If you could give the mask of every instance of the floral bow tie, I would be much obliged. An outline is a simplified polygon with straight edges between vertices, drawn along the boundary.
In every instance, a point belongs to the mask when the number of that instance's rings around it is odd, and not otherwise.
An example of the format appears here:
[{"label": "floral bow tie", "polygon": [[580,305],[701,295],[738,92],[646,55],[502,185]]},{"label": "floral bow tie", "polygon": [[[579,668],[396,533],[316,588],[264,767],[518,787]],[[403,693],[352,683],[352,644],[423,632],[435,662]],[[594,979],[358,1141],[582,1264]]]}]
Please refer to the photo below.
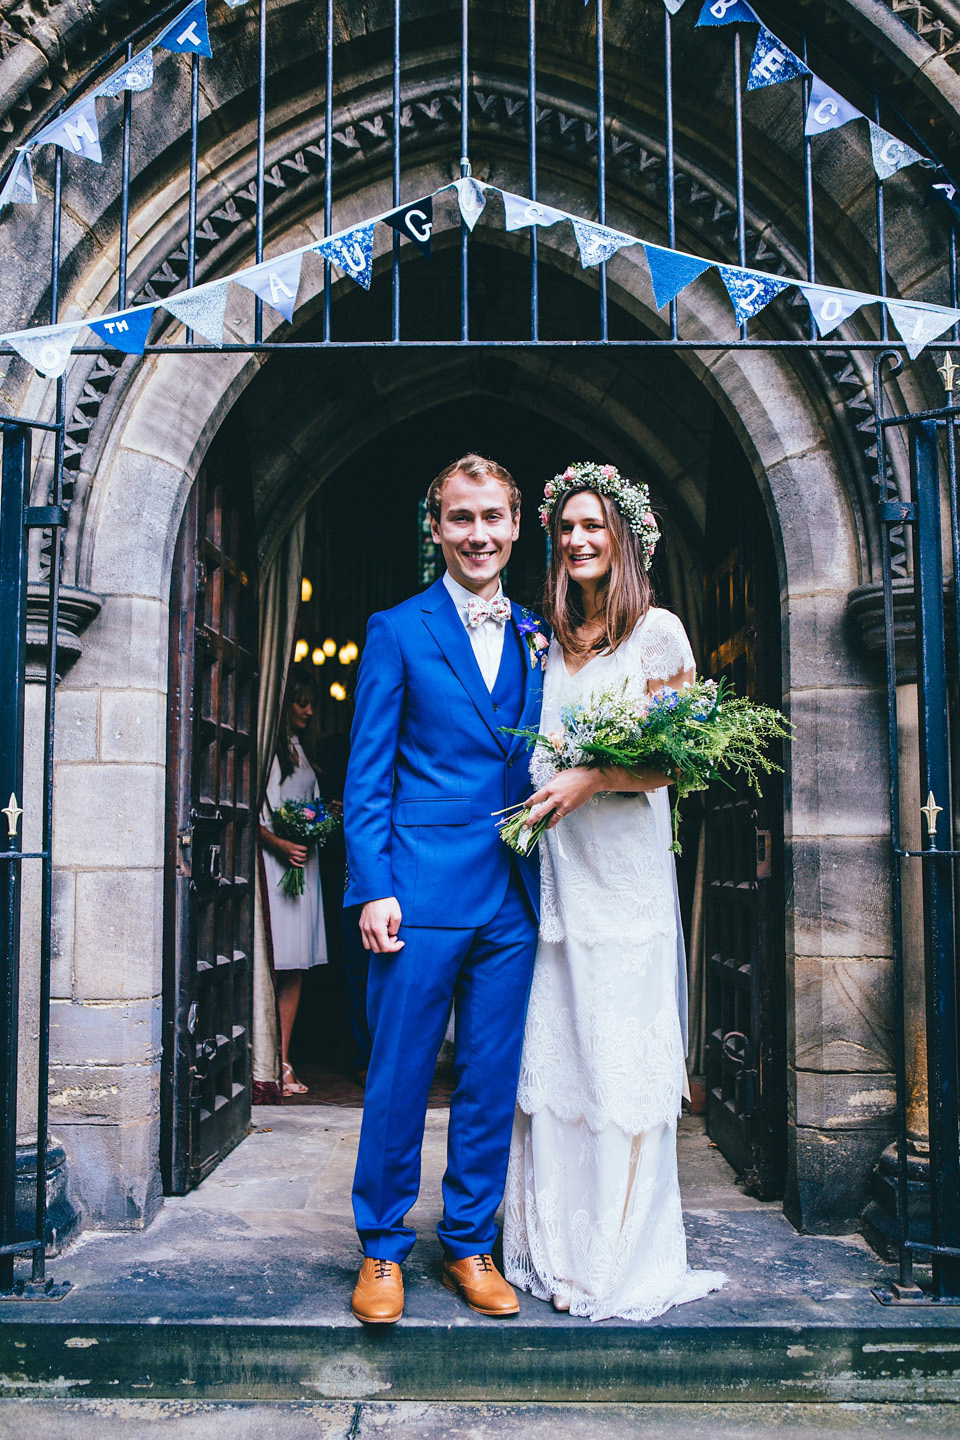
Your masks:
[{"label": "floral bow tie", "polygon": [[475,628],[487,620],[492,620],[499,625],[503,625],[511,614],[511,606],[509,601],[504,595],[499,595],[488,602],[477,596],[468,602],[467,613],[467,624],[469,628]]}]

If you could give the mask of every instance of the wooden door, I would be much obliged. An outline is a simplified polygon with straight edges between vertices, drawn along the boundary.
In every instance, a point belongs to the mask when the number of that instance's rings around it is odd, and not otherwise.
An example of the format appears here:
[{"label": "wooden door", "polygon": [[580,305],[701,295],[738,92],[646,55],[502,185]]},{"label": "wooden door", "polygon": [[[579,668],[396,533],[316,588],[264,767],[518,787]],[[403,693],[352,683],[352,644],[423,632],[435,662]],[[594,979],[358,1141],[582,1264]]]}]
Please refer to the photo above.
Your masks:
[{"label": "wooden door", "polygon": [[166,1193],[181,1194],[199,1183],[248,1132],[251,1100],[253,907],[255,883],[257,655],[258,617],[250,497],[241,484],[200,473],[187,504],[175,554],[171,599],[168,728],[161,1160]]},{"label": "wooden door", "polygon": [[[786,1091],[782,785],[779,775],[765,781],[762,800],[735,779],[731,788],[716,782],[708,794],[705,915],[706,963],[706,1076],[708,1133],[753,1192],[770,1199],[783,1193],[786,1157]],[[780,706],[779,594],[771,537],[756,485],[731,434],[717,441],[712,464],[707,526],[709,552],[705,578],[704,643],[706,671],[715,677],[727,676],[737,694]]]}]

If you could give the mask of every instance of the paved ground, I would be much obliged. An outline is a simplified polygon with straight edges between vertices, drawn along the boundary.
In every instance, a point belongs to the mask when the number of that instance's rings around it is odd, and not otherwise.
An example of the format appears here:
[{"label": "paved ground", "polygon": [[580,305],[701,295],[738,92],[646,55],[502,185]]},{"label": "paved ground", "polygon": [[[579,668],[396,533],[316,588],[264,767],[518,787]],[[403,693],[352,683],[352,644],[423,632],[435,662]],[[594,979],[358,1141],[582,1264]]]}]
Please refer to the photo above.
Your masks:
[{"label": "paved ground", "polygon": [[618,1440],[626,1435],[651,1440],[806,1440],[954,1440],[960,1431],[959,1407],[948,1405],[797,1404],[671,1405],[518,1405],[366,1402],[359,1404],[193,1404],[186,1402],[32,1402],[0,1401],[0,1440],[506,1440]]}]

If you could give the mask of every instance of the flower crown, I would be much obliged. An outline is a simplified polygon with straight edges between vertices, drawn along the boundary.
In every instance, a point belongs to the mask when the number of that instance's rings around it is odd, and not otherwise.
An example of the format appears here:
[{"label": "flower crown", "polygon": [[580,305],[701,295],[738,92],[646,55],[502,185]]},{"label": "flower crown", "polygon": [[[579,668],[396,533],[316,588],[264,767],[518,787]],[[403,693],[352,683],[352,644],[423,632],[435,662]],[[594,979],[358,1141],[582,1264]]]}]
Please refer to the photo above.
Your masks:
[{"label": "flower crown", "polygon": [[576,486],[584,486],[612,499],[623,515],[630,529],[640,540],[644,556],[644,567],[649,571],[660,534],[655,518],[650,508],[649,488],[642,482],[634,482],[622,476],[613,465],[599,465],[594,462],[578,462],[572,464],[546,484],[540,512],[541,523],[545,529],[549,527],[551,514],[557,499]]}]

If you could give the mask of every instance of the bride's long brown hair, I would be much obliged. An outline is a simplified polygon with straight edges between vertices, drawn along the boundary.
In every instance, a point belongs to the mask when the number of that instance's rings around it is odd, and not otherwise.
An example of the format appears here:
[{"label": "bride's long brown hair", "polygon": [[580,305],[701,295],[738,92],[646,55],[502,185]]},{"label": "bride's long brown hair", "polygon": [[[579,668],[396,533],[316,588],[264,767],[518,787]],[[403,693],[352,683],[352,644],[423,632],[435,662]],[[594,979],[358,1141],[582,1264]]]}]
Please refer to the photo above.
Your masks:
[{"label": "bride's long brown hair", "polygon": [[[550,515],[551,558],[544,591],[543,608],[544,616],[565,652],[581,655],[614,651],[646,615],[653,601],[652,589],[641,544],[614,501],[588,486],[573,484],[557,498]],[[583,493],[594,494],[601,504],[610,541],[610,570],[598,588],[598,601],[604,629],[596,641],[589,646],[575,632],[585,619],[580,586],[571,580],[563,560],[561,540],[563,511],[570,498]]]}]

